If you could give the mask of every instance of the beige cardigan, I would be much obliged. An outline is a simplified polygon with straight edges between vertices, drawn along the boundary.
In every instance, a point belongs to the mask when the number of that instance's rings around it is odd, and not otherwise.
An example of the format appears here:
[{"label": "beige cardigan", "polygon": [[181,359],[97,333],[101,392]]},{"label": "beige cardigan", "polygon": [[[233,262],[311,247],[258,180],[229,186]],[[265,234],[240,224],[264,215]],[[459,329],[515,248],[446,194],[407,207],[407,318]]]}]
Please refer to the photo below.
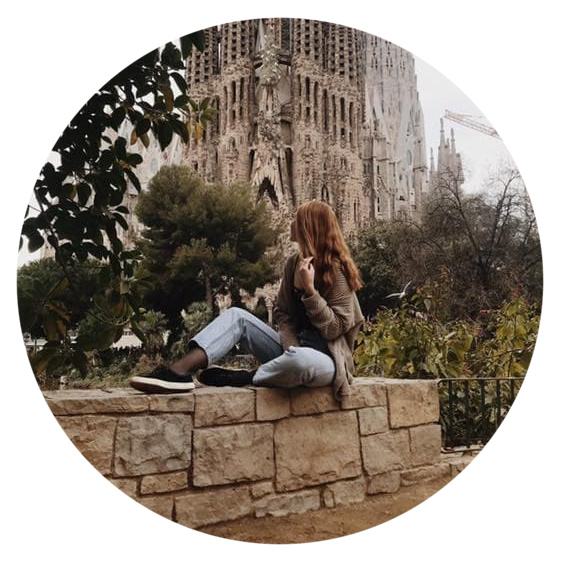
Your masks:
[{"label": "beige cardigan", "polygon": [[[336,366],[335,378],[332,384],[335,398],[339,400],[350,393],[350,385],[353,381],[354,365],[352,355],[357,335],[364,319],[356,294],[351,289],[341,268],[336,268],[334,283],[322,296],[317,290],[311,295],[302,299],[310,322],[316,327],[327,342]],[[278,328],[284,351],[290,346],[299,346],[295,321],[297,315],[293,298],[293,286],[294,272],[298,259],[298,254],[294,254],[287,260],[273,312],[273,319]]]}]

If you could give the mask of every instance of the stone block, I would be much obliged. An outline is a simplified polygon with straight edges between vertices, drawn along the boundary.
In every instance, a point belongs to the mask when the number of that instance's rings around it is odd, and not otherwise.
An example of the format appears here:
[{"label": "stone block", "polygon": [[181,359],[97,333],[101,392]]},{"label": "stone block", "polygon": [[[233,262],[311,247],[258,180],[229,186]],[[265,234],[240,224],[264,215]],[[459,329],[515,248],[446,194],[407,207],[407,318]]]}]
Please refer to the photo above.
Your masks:
[{"label": "stone block", "polygon": [[361,435],[369,435],[377,433],[381,433],[389,430],[387,407],[382,407],[366,408],[358,410],[359,426]]},{"label": "stone block", "polygon": [[432,464],[438,462],[440,458],[441,446],[441,427],[437,424],[431,424],[409,428],[410,438],[410,443],[412,466],[417,466],[427,464]]},{"label": "stone block", "polygon": [[253,390],[244,388],[233,388],[229,387],[213,388],[200,388],[195,391],[195,403],[194,426],[197,427],[221,425],[255,421],[255,398]]},{"label": "stone block", "polygon": [[448,462],[443,462],[435,465],[415,468],[404,471],[400,473],[401,479],[401,485],[406,486],[450,476],[451,472],[450,466]]},{"label": "stone block", "polygon": [[324,503],[327,507],[332,508],[338,506],[348,505],[364,501],[365,497],[365,481],[361,478],[354,480],[337,482],[327,485],[322,494]]},{"label": "stone block", "polygon": [[188,486],[187,472],[182,471],[172,473],[148,475],[143,477],[141,482],[140,489],[140,494],[151,494],[175,491],[187,488]]},{"label": "stone block", "polygon": [[303,418],[287,418],[276,423],[275,434],[276,486],[279,491],[288,491],[361,475],[361,460],[357,418],[354,412],[336,412]]},{"label": "stone block", "polygon": [[175,509],[177,522],[185,526],[195,529],[205,525],[237,519],[253,513],[253,505],[248,487],[233,487],[183,495],[175,498]]},{"label": "stone block", "polygon": [[194,411],[195,403],[195,399],[193,393],[180,393],[176,394],[159,394],[149,395],[149,411],[157,413],[162,412],[177,412],[190,413]]},{"label": "stone block", "polygon": [[120,478],[116,479],[112,478],[108,478],[109,482],[110,482],[120,490],[133,499],[137,499],[138,495],[138,480],[133,478]]},{"label": "stone block", "polygon": [[362,437],[361,442],[364,468],[369,475],[374,475],[391,471],[408,468],[410,466],[410,459],[409,436],[407,430],[398,430]]},{"label": "stone block", "polygon": [[255,389],[256,403],[256,419],[259,421],[271,421],[281,419],[287,417],[291,414],[291,407],[289,395],[289,390],[280,388],[266,388],[262,387]]},{"label": "stone block", "polygon": [[115,449],[114,476],[142,475],[183,470],[187,469],[191,460],[191,438],[192,422],[190,416],[179,414],[164,414],[157,416],[142,416],[121,418],[117,428]]},{"label": "stone block", "polygon": [[251,486],[250,490],[252,498],[256,499],[275,493],[274,489],[273,484],[270,480],[265,482],[260,482]]},{"label": "stone block", "polygon": [[399,490],[401,482],[400,472],[389,472],[376,475],[371,478],[368,484],[367,494],[389,493],[393,493]]},{"label": "stone block", "polygon": [[174,505],[173,497],[169,496],[158,496],[154,497],[142,497],[137,499],[138,502],[152,511],[168,519],[172,520],[173,514],[173,503]]},{"label": "stone block", "polygon": [[388,402],[390,426],[392,428],[408,427],[436,422],[439,420],[439,400],[437,386],[437,382],[432,380],[422,380],[402,381],[394,380],[387,383]]},{"label": "stone block", "polygon": [[387,397],[385,387],[385,379],[362,377],[357,377],[353,379],[353,383],[350,387],[350,394],[342,399],[341,409],[355,409],[379,406],[385,406],[387,402]]},{"label": "stone block", "polygon": [[43,394],[53,414],[57,416],[87,414],[105,414],[138,413],[148,411],[149,403],[149,396],[132,389],[91,389],[85,390],[72,389],[68,390],[47,391]]},{"label": "stone block", "polygon": [[293,493],[289,493],[272,496],[267,496],[259,500],[255,504],[255,513],[256,517],[263,517],[268,515],[275,516],[284,516],[297,513],[303,513],[320,509],[321,505],[320,498],[320,493],[318,489],[314,489]]},{"label": "stone block", "polygon": [[274,477],[273,434],[273,424],[244,424],[242,425],[201,429],[194,430],[193,483],[197,487],[267,479]]},{"label": "stone block", "polygon": [[333,392],[331,387],[312,388],[298,387],[290,390],[291,409],[291,413],[296,416],[320,413],[331,411],[340,410],[339,404],[334,397]]},{"label": "stone block", "polygon": [[57,417],[57,420],[66,434],[81,453],[98,471],[105,475],[110,474],[112,469],[113,450],[114,440],[117,423],[117,419],[112,417],[92,415],[82,415],[84,416],[61,417]]},{"label": "stone block", "polygon": [[474,457],[468,456],[464,456],[459,458],[448,461],[451,468],[451,476],[456,476],[469,465],[473,458]]}]

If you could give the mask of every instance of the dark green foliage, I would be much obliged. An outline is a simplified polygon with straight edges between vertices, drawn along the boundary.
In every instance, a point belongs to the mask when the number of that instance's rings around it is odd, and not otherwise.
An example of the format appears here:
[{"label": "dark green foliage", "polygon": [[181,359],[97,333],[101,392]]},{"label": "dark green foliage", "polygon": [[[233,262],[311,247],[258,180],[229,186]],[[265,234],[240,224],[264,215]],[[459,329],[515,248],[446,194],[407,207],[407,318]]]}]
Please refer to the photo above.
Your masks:
[{"label": "dark green foliage", "polygon": [[17,287],[18,303],[22,332],[28,332],[34,337],[48,337],[41,322],[44,307],[48,305],[53,306],[57,305],[68,312],[69,316],[68,327],[72,329],[84,318],[91,305],[91,299],[100,287],[100,271],[108,266],[93,260],[88,260],[82,263],[74,263],[68,270],[78,291],[73,291],[70,287],[64,271],[52,257],[31,262],[19,268],[17,276]]},{"label": "dark green foliage", "polygon": [[205,184],[186,166],[164,166],[152,180],[148,190],[140,195],[136,211],[145,226],[141,247],[146,258],[145,266],[152,275],[161,299],[168,303],[166,312],[177,318],[179,311],[203,296],[209,308],[213,308],[216,294],[230,292],[236,296],[241,288],[250,291],[274,279],[277,272],[272,265],[272,259],[266,256],[266,250],[275,242],[277,233],[271,226],[271,217],[263,201],[257,202],[249,185],[237,184],[230,186]]},{"label": "dark green foliage", "polygon": [[[110,265],[100,278],[100,290],[92,304],[91,312],[105,325],[98,338],[79,338],[75,344],[68,341],[67,332],[75,313],[50,301],[56,295],[48,294],[40,315],[35,321],[24,314],[25,323],[31,326],[41,325],[50,346],[32,361],[36,374],[77,358],[77,365],[82,369],[85,363],[84,352],[99,346],[103,347],[118,339],[124,326],[128,323],[138,332],[139,295],[130,289],[138,284],[134,280],[140,257],[140,252],[124,250],[117,227],[128,229],[127,210],[123,203],[129,185],[140,191],[141,185],[134,169],[142,162],[142,157],[129,148],[139,142],[146,146],[155,138],[163,150],[177,133],[186,143],[193,136],[198,139],[207,121],[215,114],[206,101],[196,102],[187,95],[187,85],[182,75],[185,68],[184,60],[194,45],[200,48],[204,45],[204,32],[199,32],[180,38],[179,47],[172,43],[148,53],[124,69],[101,87],[75,116],[54,145],[52,161],[45,164],[34,187],[34,197],[38,207],[35,217],[26,213],[20,244],[27,238],[28,248],[33,253],[47,241],[54,249],[56,262],[61,266],[70,288],[77,293],[76,282],[71,273],[72,266],[93,257]],[[121,134],[126,120],[132,128],[132,134],[126,138]]]}]

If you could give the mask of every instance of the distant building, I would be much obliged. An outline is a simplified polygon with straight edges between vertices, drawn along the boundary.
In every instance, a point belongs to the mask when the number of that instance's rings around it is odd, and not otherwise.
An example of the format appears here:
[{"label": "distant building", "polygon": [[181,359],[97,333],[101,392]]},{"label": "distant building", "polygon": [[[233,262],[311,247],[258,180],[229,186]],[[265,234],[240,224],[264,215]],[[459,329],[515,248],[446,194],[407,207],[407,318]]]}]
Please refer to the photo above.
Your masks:
[{"label": "distant building", "polygon": [[438,149],[438,154],[437,167],[435,167],[433,149],[431,149],[430,166],[430,173],[429,180],[431,189],[438,189],[447,186],[454,186],[461,187],[464,182],[464,174],[462,164],[461,155],[456,150],[454,131],[451,127],[450,133],[451,137],[446,139],[443,122],[441,118],[440,143]]}]

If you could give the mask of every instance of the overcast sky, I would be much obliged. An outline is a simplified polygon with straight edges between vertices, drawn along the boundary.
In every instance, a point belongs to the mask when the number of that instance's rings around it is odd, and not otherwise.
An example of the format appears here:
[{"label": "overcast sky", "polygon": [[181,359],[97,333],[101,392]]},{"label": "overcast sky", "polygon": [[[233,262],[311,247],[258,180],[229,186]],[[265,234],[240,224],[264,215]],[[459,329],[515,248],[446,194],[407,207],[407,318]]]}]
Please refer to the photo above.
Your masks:
[{"label": "overcast sky", "polygon": [[[415,60],[418,90],[424,114],[428,160],[429,167],[429,151],[432,146],[437,163],[437,149],[440,137],[440,118],[444,117],[446,109],[456,113],[468,114],[477,117],[481,123],[494,127],[494,124],[489,122],[479,109],[458,87],[431,65],[416,56]],[[501,140],[444,118],[444,127],[446,138],[450,138],[450,129],[454,129],[457,152],[461,153],[466,178],[465,185],[466,190],[479,189],[489,170],[494,169],[502,162],[512,161],[509,153]]]}]

